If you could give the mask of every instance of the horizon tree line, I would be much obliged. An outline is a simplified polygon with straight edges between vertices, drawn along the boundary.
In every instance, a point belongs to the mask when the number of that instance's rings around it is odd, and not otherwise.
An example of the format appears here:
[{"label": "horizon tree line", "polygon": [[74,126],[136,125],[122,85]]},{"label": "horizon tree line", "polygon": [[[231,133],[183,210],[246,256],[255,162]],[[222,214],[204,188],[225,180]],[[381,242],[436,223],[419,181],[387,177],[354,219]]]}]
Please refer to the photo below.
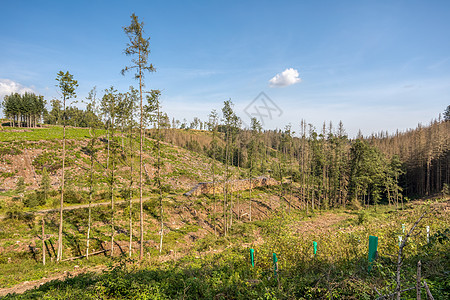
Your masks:
[{"label": "horizon tree line", "polygon": [[20,127],[37,127],[37,124],[41,122],[44,116],[47,111],[45,107],[46,103],[43,96],[34,94],[34,93],[25,92],[24,94],[14,93],[4,96],[3,102],[1,103],[5,117],[10,119],[10,125]]}]

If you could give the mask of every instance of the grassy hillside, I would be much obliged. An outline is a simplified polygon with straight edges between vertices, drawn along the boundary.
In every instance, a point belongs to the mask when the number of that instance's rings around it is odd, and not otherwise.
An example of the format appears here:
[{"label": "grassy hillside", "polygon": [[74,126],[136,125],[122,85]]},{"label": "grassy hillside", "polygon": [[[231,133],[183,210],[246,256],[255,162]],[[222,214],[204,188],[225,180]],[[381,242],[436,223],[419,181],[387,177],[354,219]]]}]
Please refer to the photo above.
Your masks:
[{"label": "grassy hillside", "polygon": [[[409,230],[423,212],[435,208],[418,226],[404,250],[404,259],[401,275],[403,288],[414,286],[417,261],[422,261],[422,276],[430,286],[435,299],[446,299],[449,295],[448,266],[450,262],[448,234],[449,222],[449,202],[432,202],[410,205],[403,211],[397,212],[384,207],[356,212],[343,210],[317,211],[311,214],[295,213],[288,214],[281,208],[272,217],[250,223],[244,222],[237,224],[227,237],[216,237],[210,233],[194,241],[183,255],[171,252],[162,256],[150,255],[141,265],[124,257],[112,260],[102,272],[89,272],[46,283],[36,290],[26,292],[21,296],[8,295],[5,299],[52,299],[56,298],[111,299],[322,299],[374,299],[377,295],[375,288],[384,295],[393,292],[397,265],[398,235],[402,235],[402,223]],[[378,258],[368,273],[367,249],[369,234],[379,237]],[[273,275],[272,252],[278,255],[278,276]],[[250,266],[249,248],[255,249],[255,267]],[[61,268],[76,272],[73,264],[56,265]],[[415,290],[401,296],[406,299],[415,297]],[[426,226],[430,226],[430,243],[426,242]],[[318,242],[317,255],[313,254],[313,241]],[[75,262],[82,267],[88,265],[86,261]]]},{"label": "grassy hillside", "polygon": [[[53,190],[46,202],[32,208],[34,209],[55,207],[59,197],[57,191],[60,183],[62,160],[61,150],[62,146],[62,127],[52,126],[47,128],[31,129],[5,129],[0,132],[0,195],[11,197],[23,197],[39,188],[42,178],[42,172],[45,167],[49,173]],[[211,180],[211,159],[203,155],[163,143],[161,149],[162,177],[166,190],[178,193],[186,192],[198,182]],[[67,205],[73,204],[86,203],[86,196],[89,166],[90,162],[86,150],[90,137],[89,129],[79,128],[67,128],[66,184],[73,197],[68,197]],[[96,191],[96,201],[106,201],[106,158],[107,148],[106,137],[101,135],[105,133],[101,130],[96,133],[100,135],[96,146],[97,158],[95,167]],[[146,182],[144,189],[145,194],[150,195],[154,188],[153,178],[155,171],[155,162],[154,141],[146,138],[144,148],[144,175]],[[129,154],[129,150],[124,147],[117,162],[117,177],[116,188],[118,192],[129,183],[129,162],[125,156]],[[138,147],[137,140],[133,139],[134,153],[133,161],[134,173],[134,188],[137,188],[137,182],[139,163],[137,152]],[[221,163],[216,162],[217,180],[223,179],[224,167]],[[116,138],[118,144],[122,147],[128,143],[127,139],[118,134]],[[19,193],[16,188],[21,177],[23,179],[24,191]],[[7,205],[0,205],[0,214],[5,214]],[[232,168],[233,172],[237,173],[237,169]]]},{"label": "grassy hillside", "polygon": [[[111,223],[111,209],[109,205],[94,206],[92,210],[91,251],[107,250],[100,255],[56,263],[55,258],[59,216],[57,210],[41,211],[59,207],[59,183],[61,172],[61,127],[54,126],[40,129],[6,129],[0,132],[0,215],[5,216],[0,223],[0,296],[25,290],[43,284],[40,288],[20,295],[8,295],[5,299],[85,299],[316,299],[371,299],[377,296],[375,289],[387,295],[394,290],[399,235],[403,236],[402,223],[408,230],[424,211],[431,211],[418,226],[404,251],[402,274],[402,289],[414,285],[417,261],[422,260],[422,275],[427,281],[436,299],[448,299],[450,286],[447,267],[450,263],[450,206],[448,197],[416,202],[405,202],[404,207],[381,205],[364,208],[357,206],[330,210],[300,196],[301,184],[285,176],[284,185],[255,189],[250,200],[248,191],[232,192],[226,207],[230,218],[223,222],[224,210],[223,195],[188,197],[182,195],[200,181],[211,181],[211,157],[166,143],[161,144],[161,158],[163,190],[163,248],[159,255],[160,227],[160,212],[158,195],[154,180],[156,169],[155,140],[145,138],[144,153],[144,241],[145,259],[141,262],[136,261],[139,246],[138,205],[133,202],[130,209],[126,192],[129,182],[128,139],[119,134],[114,137],[118,148],[115,190],[116,206],[114,220],[114,257],[110,257]],[[89,157],[86,150],[90,137],[89,129],[68,128],[65,206],[87,204]],[[82,207],[64,212],[64,258],[80,256],[86,253],[88,208]],[[95,185],[94,205],[109,201],[106,165],[107,141],[102,130],[96,144]],[[198,141],[189,145],[209,144],[211,137],[209,133],[198,131],[172,131],[169,140]],[[371,272],[367,271],[367,247],[370,234],[379,237],[378,256]],[[47,200],[41,203],[34,198],[42,181],[44,168],[49,172],[52,187]],[[139,160],[136,154],[133,159],[134,181],[132,192],[137,197],[137,173]],[[224,180],[225,165],[215,160],[216,180]],[[244,168],[230,167],[232,178],[246,177],[248,170]],[[265,165],[280,164],[279,152],[266,156]],[[133,220],[132,256],[128,257],[130,212]],[[277,253],[279,271],[275,277],[272,262],[272,254]],[[255,267],[249,266],[249,248],[255,249]],[[45,220],[46,246],[42,247],[42,220]],[[430,243],[426,242],[426,226],[430,227]],[[47,265],[42,265],[43,249],[47,256]],[[318,243],[317,254],[313,255],[313,241]],[[132,139],[133,149],[138,149],[137,139]],[[229,224],[229,231],[224,235],[224,224]],[[252,220],[248,217],[252,206]]]}]

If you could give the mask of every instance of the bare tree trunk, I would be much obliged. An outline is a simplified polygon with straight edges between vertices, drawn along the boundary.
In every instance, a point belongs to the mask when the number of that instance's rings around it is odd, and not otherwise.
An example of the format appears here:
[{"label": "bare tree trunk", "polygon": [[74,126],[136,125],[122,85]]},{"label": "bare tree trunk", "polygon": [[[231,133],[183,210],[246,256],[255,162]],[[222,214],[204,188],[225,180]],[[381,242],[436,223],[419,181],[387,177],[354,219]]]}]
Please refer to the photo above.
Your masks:
[{"label": "bare tree trunk", "polygon": [[163,220],[163,205],[162,201],[163,197],[162,195],[161,176],[161,166],[160,139],[161,138],[160,131],[160,114],[159,99],[157,102],[157,173],[158,181],[160,209],[160,241],[159,254],[163,253],[162,252],[163,240],[163,231],[164,227]]},{"label": "bare tree trunk", "polygon": [[[213,211],[214,217],[214,234],[217,235],[216,222],[216,207],[217,203],[216,196],[215,177],[215,158],[216,160],[215,153],[216,150],[215,143],[213,143],[214,147],[213,152],[213,163],[212,167],[213,183],[213,191],[214,209],[214,213]],[[213,138],[215,139],[215,132],[212,134],[214,134]],[[215,128],[214,129],[215,131]]]},{"label": "bare tree trunk", "polygon": [[43,217],[42,219],[42,250],[43,260],[43,264],[45,267],[46,260],[45,243],[45,231],[44,226],[45,228],[45,221]]},{"label": "bare tree trunk", "polygon": [[429,156],[428,160],[427,158],[426,171],[426,194],[427,196],[430,195],[431,191],[431,173],[430,169],[431,163],[431,156]]},{"label": "bare tree trunk", "polygon": [[250,163],[249,180],[250,185],[249,194],[249,217],[250,223],[252,220],[252,175],[251,171],[253,167],[253,161],[250,162]]},{"label": "bare tree trunk", "polygon": [[388,200],[389,206],[393,205],[391,203],[391,199],[389,186],[387,186]]},{"label": "bare tree trunk", "polygon": [[114,184],[115,176],[114,172],[115,166],[115,158],[113,157],[112,161],[111,178],[110,188],[111,206],[111,251],[110,255],[113,256],[114,250],[114,238],[115,234],[114,219]]},{"label": "bare tree trunk", "polygon": [[58,236],[58,246],[57,261],[59,262],[62,258],[62,247],[63,247],[62,243],[63,221],[63,203],[64,197],[65,169],[65,149],[66,139],[65,110],[65,106],[66,100],[64,96],[63,101],[63,106],[64,110],[63,119],[63,143],[62,164],[61,186],[60,208],[60,218]]},{"label": "bare tree trunk", "polygon": [[[140,248],[139,259],[142,260],[143,258],[143,251],[144,235],[143,212],[143,200],[142,196],[143,192],[142,180],[143,148],[143,103],[142,90],[142,73],[141,66],[139,63],[139,76],[140,98],[140,173],[139,177],[140,203]],[[141,50],[139,47],[139,62],[141,59]]]},{"label": "bare tree trunk", "polygon": [[[240,218],[240,208],[239,201],[241,197],[241,195],[242,195],[240,190],[238,191],[237,200],[237,219],[239,222]],[[237,160],[238,168],[238,177],[237,179],[239,182],[240,178],[240,156],[238,152],[238,162]]]},{"label": "bare tree trunk", "polygon": [[226,170],[224,186],[224,206],[223,211],[224,217],[223,215],[224,221],[223,219],[224,227],[224,234],[226,237],[228,225],[227,218],[227,212],[226,214],[227,209],[227,205],[228,187],[228,183],[229,177],[228,179],[229,169],[229,165],[228,167],[229,162],[228,158],[229,154],[229,141],[228,143],[229,137],[229,130],[226,132],[228,132],[226,140],[226,151],[225,164]]},{"label": "bare tree trunk", "polygon": [[93,154],[94,150],[93,148],[94,144],[92,142],[91,156],[90,175],[90,180],[89,197],[88,216],[88,228],[87,235],[86,254],[86,258],[89,259],[90,237],[91,225],[91,214],[92,208],[91,208],[93,189],[93,169],[94,159]]},{"label": "bare tree trunk", "polygon": [[417,300],[421,300],[421,261],[418,261],[417,268],[416,288],[416,298]]},{"label": "bare tree trunk", "polygon": [[133,230],[132,223],[132,196],[133,176],[133,152],[132,141],[133,143],[132,127],[130,130],[130,176],[129,197],[129,257],[131,257],[132,253],[132,239],[133,235],[132,230]]}]

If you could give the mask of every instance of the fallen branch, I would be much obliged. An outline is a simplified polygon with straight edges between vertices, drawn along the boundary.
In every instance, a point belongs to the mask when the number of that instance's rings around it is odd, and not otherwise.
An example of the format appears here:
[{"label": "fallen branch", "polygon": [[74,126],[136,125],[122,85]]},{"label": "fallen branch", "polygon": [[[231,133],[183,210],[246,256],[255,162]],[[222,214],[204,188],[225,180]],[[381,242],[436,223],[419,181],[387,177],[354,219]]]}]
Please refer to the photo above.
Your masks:
[{"label": "fallen branch", "polygon": [[[376,298],[376,300],[386,299],[391,297],[397,294],[397,292],[396,292]],[[416,286],[413,286],[415,287],[411,287],[406,289],[401,290],[400,293],[406,292],[412,290],[416,289]],[[422,289],[425,286],[421,286]],[[378,294],[378,291],[377,292]]]},{"label": "fallen branch", "polygon": [[400,300],[401,290],[400,276],[401,268],[403,261],[402,256],[403,252],[403,248],[405,247],[409,237],[411,236],[414,230],[419,223],[425,216],[425,215],[434,210],[435,209],[433,209],[429,211],[425,211],[413,225],[403,240],[399,248],[397,264],[397,273],[396,280],[397,286],[396,288],[397,300]]},{"label": "fallen branch", "polygon": [[[80,256],[79,256],[68,258],[61,260],[62,261],[71,261],[82,258],[86,257],[86,255],[82,255]],[[107,249],[105,250],[101,250],[96,252],[90,253],[88,254],[91,255],[95,255],[100,254],[111,250]]]},{"label": "fallen branch", "polygon": [[378,291],[376,287],[373,288],[377,294],[381,297],[383,297],[383,295]]}]

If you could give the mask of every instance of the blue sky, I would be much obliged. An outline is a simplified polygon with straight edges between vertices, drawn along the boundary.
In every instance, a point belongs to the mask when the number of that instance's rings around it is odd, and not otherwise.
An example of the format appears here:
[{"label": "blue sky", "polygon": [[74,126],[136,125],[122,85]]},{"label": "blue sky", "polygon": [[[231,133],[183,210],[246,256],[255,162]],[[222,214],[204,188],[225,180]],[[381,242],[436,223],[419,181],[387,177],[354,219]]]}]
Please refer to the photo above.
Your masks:
[{"label": "blue sky", "polygon": [[[290,122],[294,131],[298,130],[301,118],[321,129],[323,121],[337,123],[341,120],[350,136],[354,136],[360,128],[365,135],[384,130],[391,132],[415,127],[419,122],[424,124],[437,117],[450,103],[450,20],[450,1],[170,1],[1,1],[0,36],[0,97],[11,92],[30,90],[42,95],[48,100],[59,97],[55,79],[58,70],[69,71],[79,81],[78,100],[83,100],[94,85],[100,91],[112,86],[125,92],[131,84],[137,86],[131,74],[122,77],[119,71],[131,61],[123,53],[127,40],[122,28],[130,24],[130,15],[134,12],[144,21],[146,34],[151,37],[151,54],[149,58],[158,71],[146,76],[147,89],[161,89],[163,108],[171,118],[191,120],[195,116],[205,120],[212,109],[220,111],[224,100],[231,99],[239,116],[247,123],[246,107],[263,91],[283,113],[264,119],[265,128],[282,128]],[[278,74],[279,79],[275,85],[268,82]]]}]

